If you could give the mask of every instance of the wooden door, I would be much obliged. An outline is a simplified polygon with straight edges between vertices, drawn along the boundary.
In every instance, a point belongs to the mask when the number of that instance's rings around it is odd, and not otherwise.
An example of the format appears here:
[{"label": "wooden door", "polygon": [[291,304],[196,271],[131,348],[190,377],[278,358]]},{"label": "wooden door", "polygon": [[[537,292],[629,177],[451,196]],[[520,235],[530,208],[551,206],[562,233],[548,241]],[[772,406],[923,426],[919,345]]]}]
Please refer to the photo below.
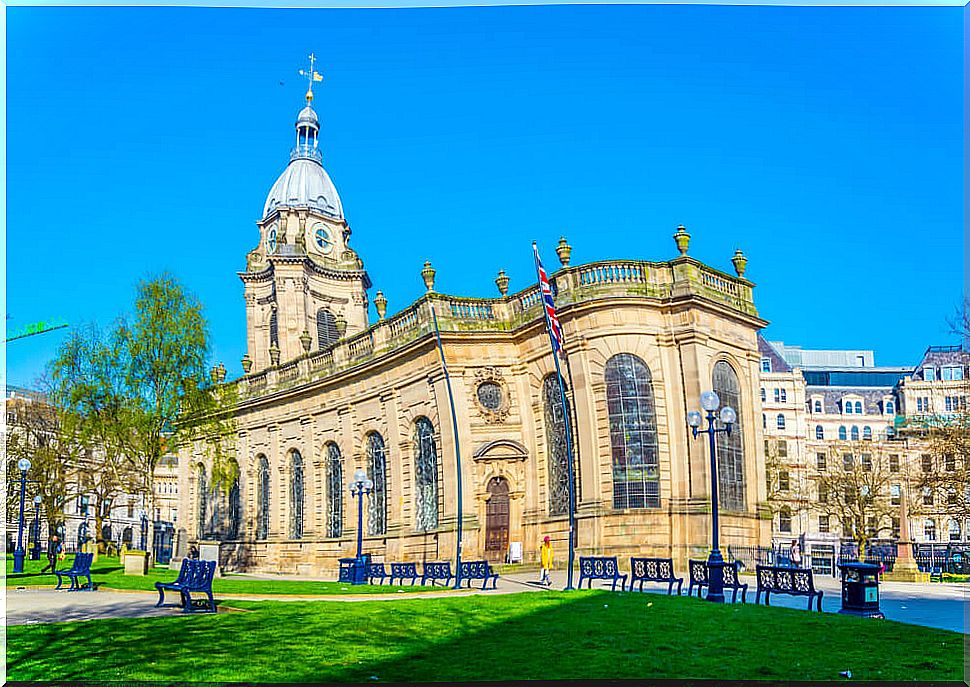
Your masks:
[{"label": "wooden door", "polygon": [[508,548],[509,538],[509,488],[507,480],[501,476],[490,479],[487,489],[489,497],[486,503],[486,513],[485,552],[487,560],[494,562],[504,562]]}]

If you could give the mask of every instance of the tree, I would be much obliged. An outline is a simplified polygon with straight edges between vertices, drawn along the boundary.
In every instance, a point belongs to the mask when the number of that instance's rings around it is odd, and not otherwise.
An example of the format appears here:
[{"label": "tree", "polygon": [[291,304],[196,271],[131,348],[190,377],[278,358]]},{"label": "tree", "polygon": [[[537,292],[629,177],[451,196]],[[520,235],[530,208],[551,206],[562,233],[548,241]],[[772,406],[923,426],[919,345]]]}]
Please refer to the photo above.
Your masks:
[{"label": "tree", "polygon": [[[773,517],[777,515],[786,516],[790,519],[808,507],[808,497],[805,484],[798,466],[789,462],[789,444],[786,438],[771,439],[766,437],[764,441],[767,494],[766,504]],[[779,530],[783,526],[783,522],[779,521]]]}]

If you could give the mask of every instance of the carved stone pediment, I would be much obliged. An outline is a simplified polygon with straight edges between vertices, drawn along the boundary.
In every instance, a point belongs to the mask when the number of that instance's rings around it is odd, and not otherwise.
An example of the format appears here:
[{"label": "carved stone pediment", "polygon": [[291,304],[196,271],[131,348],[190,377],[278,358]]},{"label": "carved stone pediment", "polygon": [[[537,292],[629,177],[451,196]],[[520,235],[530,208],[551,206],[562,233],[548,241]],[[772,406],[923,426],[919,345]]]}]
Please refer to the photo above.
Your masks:
[{"label": "carved stone pediment", "polygon": [[515,440],[507,439],[500,439],[485,443],[476,448],[473,454],[474,461],[490,461],[494,460],[517,461],[525,461],[528,457],[528,451],[525,446]]}]

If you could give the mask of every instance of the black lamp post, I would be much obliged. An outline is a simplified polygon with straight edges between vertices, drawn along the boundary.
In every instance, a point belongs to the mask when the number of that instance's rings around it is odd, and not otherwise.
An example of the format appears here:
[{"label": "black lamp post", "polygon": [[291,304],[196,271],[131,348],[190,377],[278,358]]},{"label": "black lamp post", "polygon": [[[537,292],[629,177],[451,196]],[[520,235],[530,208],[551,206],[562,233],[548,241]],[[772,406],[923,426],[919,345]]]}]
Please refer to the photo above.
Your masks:
[{"label": "black lamp post", "polygon": [[359,467],[348,485],[352,496],[358,497],[358,512],[357,545],[355,569],[352,584],[362,584],[366,582],[366,572],[362,554],[363,516],[363,496],[371,492],[373,487],[373,481],[367,478],[366,472]]},{"label": "black lamp post", "polygon": [[140,549],[143,551],[147,551],[147,542],[148,520],[146,512],[143,509],[139,511],[140,523]]},{"label": "black lamp post", "polygon": [[24,516],[25,502],[26,475],[31,466],[30,459],[23,458],[18,461],[17,466],[21,473],[20,484],[20,497],[17,546],[14,552],[14,560],[13,573],[22,573],[24,569],[24,563],[25,553],[23,545]]},{"label": "black lamp post", "polygon": [[33,529],[34,533],[33,538],[33,546],[31,550],[30,559],[33,560],[40,560],[41,549],[40,524],[40,508],[42,500],[42,496],[36,495],[33,500],[35,511],[35,517],[33,525]]},{"label": "black lamp post", "polygon": [[701,407],[706,411],[707,429],[699,430],[703,418],[699,411],[693,410],[688,413],[688,422],[695,440],[699,433],[707,433],[709,438],[712,514],[712,548],[707,562],[708,572],[708,588],[707,601],[724,603],[723,582],[723,571],[724,561],[719,549],[718,500],[718,488],[716,447],[715,434],[723,432],[730,436],[733,425],[737,419],[736,411],[728,406],[721,408],[719,418],[724,427],[720,428],[715,427],[715,423],[718,418],[715,413],[721,403],[715,391],[706,391],[701,394]]}]

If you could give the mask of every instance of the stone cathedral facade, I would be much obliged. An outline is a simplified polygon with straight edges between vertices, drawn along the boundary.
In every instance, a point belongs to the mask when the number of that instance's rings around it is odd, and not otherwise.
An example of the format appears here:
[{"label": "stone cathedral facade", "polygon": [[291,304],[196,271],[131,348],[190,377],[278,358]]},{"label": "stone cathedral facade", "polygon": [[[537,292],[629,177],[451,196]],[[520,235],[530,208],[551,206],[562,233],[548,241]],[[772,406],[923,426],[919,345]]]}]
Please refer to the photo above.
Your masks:
[{"label": "stone cathedral facade", "polygon": [[[463,518],[463,558],[503,561],[521,551],[525,562],[535,560],[542,536],[551,535],[564,561],[568,532],[567,461],[576,469],[577,554],[673,556],[683,568],[687,558],[705,555],[710,545],[710,461],[705,441],[690,439],[685,413],[698,407],[701,392],[712,388],[739,413],[738,429],[718,449],[722,546],[768,544],[771,525],[765,502],[757,331],[767,323],[758,317],[740,251],[734,257],[736,277],[700,263],[687,255],[689,236],[681,226],[675,237],[680,256],[662,263],[633,258],[572,266],[565,238],[555,250],[562,266],[550,275],[566,345],[565,380],[570,417],[564,417],[537,285],[509,294],[507,277],[499,273],[497,298],[464,298],[437,293],[430,262],[420,271],[428,292],[396,314],[388,314],[383,293],[375,293],[376,322],[368,317],[371,282],[355,249],[337,190],[322,165],[318,144],[319,124],[310,93],[299,116],[289,164],[269,191],[258,226],[258,241],[240,274],[245,296],[248,348],[238,386],[235,447],[240,476],[230,489],[215,489],[202,442],[182,448],[179,459],[182,524],[188,542],[219,542],[221,563],[227,569],[331,574],[356,549],[358,505],[347,485],[356,468],[365,469],[375,488],[364,498],[363,549],[383,561],[454,560],[457,517]],[[454,395],[461,452],[459,475],[450,407],[431,314],[436,313]],[[567,420],[573,429],[574,455],[567,455],[564,437]],[[457,513],[456,490],[460,478],[463,492],[462,513]]]}]

